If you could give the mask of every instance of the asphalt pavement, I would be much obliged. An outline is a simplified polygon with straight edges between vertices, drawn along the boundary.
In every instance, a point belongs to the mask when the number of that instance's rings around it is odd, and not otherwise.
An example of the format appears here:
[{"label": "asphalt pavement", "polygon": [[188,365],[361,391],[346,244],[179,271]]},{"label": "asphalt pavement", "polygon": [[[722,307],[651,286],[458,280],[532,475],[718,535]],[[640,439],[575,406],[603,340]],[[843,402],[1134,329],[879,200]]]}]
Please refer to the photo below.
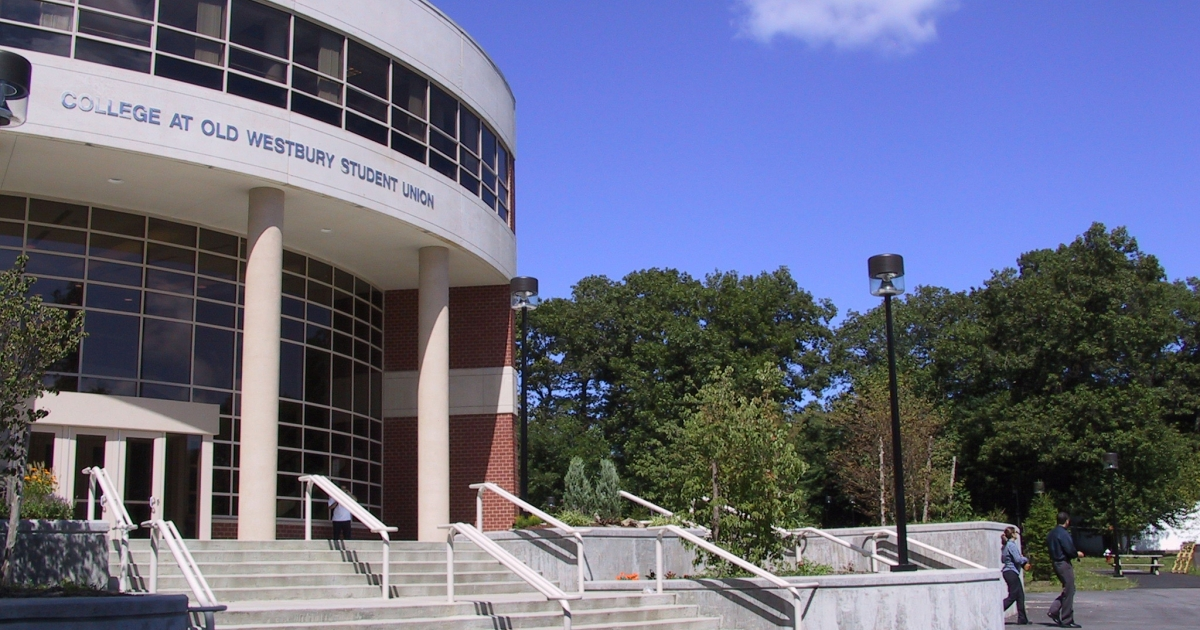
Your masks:
[{"label": "asphalt pavement", "polygon": [[[1077,592],[1075,598],[1075,621],[1084,628],[1095,630],[1195,630],[1200,627],[1200,576],[1174,575],[1165,572],[1160,576],[1144,575],[1129,575],[1138,582],[1138,587],[1122,591],[1097,591]],[[1047,616],[1050,603],[1057,597],[1057,593],[1037,593],[1027,595],[1027,610],[1034,627],[1056,627]]]}]

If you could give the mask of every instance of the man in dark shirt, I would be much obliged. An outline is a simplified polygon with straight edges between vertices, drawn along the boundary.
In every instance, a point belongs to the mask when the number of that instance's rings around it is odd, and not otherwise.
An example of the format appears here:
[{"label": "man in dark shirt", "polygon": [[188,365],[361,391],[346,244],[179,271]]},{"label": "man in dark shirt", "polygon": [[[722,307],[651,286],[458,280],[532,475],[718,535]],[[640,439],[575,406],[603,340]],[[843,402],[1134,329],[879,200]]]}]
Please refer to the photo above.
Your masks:
[{"label": "man in dark shirt", "polygon": [[1058,526],[1051,530],[1047,538],[1047,544],[1054,571],[1063,586],[1062,593],[1052,602],[1048,614],[1060,627],[1081,628],[1073,620],[1073,601],[1075,590],[1074,571],[1072,561],[1085,555],[1076,549],[1071,535],[1066,528],[1070,523],[1069,513],[1059,512],[1057,516]]}]

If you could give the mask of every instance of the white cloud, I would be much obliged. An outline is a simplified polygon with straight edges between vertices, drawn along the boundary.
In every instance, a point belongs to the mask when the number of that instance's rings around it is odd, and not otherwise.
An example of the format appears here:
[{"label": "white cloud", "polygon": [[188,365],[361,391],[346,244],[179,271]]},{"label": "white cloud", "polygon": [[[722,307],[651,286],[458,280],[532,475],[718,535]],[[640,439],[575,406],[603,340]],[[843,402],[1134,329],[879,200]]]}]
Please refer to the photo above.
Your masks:
[{"label": "white cloud", "polygon": [[936,17],[957,7],[957,0],[738,0],[745,11],[741,26],[743,34],[766,43],[777,37],[795,37],[815,47],[830,44],[840,49],[873,48],[904,52],[936,38]]}]

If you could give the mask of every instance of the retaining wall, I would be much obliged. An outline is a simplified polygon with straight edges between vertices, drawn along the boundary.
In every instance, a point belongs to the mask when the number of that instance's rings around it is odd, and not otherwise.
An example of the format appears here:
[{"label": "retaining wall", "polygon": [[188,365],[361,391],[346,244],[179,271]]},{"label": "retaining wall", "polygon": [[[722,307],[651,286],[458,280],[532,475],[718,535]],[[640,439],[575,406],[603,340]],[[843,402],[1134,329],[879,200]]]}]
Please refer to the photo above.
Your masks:
[{"label": "retaining wall", "polygon": [[[34,586],[55,585],[65,581],[106,588],[109,580],[108,541],[109,523],[105,521],[51,520],[21,520],[14,555],[14,583]],[[7,521],[0,522],[0,542],[7,536]]]}]

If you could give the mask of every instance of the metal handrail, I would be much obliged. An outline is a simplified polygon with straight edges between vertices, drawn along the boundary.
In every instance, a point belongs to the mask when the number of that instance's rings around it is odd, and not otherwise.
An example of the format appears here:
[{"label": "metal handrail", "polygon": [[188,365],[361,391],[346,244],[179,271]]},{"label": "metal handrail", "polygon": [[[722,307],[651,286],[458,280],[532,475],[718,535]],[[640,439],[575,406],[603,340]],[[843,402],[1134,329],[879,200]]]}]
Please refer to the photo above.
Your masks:
[{"label": "metal handrail", "polygon": [[214,613],[225,610],[225,606],[217,603],[216,598],[173,522],[160,519],[152,519],[141,524],[151,530],[150,593],[158,593],[158,577],[159,553],[161,542],[165,541],[182,574],[198,604],[199,608],[189,608],[189,611],[204,614],[206,629],[211,630],[215,627]]},{"label": "metal handrail", "polygon": [[710,542],[675,525],[667,525],[648,528],[658,531],[656,542],[656,590],[660,595],[663,591],[664,572],[663,567],[663,533],[668,531],[709,552],[765,580],[776,587],[785,589],[792,594],[794,602],[794,630],[802,630],[803,626],[802,618],[803,608],[802,598],[799,589],[815,589],[819,587],[817,582],[799,583],[791,583]]},{"label": "metal handrail", "polygon": [[510,493],[498,485],[490,482],[470,484],[469,488],[477,490],[476,505],[476,527],[478,531],[483,531],[483,495],[485,491],[491,491],[504,499],[528,512],[537,516],[544,521],[561,530],[575,539],[577,551],[577,571],[578,593],[584,593],[584,566],[585,560],[582,530],[572,527]]},{"label": "metal handrail", "polygon": [[303,509],[305,524],[305,541],[312,541],[312,489],[315,484],[340,506],[346,508],[349,512],[372,532],[380,535],[382,544],[382,564],[381,583],[382,599],[389,599],[391,595],[390,590],[390,540],[389,533],[396,532],[398,528],[387,526],[325,476],[319,475],[303,475],[298,480],[305,484]]},{"label": "metal handrail", "polygon": [[88,520],[95,520],[96,486],[100,486],[102,507],[111,519],[111,531],[117,532],[116,539],[119,551],[118,591],[125,592],[130,589],[128,572],[130,552],[128,532],[139,527],[133,522],[122,502],[106,469],[97,466],[83,469],[82,473],[89,475],[87,514]]},{"label": "metal handrail", "polygon": [[460,534],[508,568],[549,600],[557,600],[563,609],[563,630],[571,630],[572,614],[568,600],[581,599],[583,592],[568,594],[536,571],[526,565],[476,528],[466,523],[456,523],[439,526],[448,530],[446,546],[447,554],[447,598],[450,603],[455,603],[454,588],[454,534]]},{"label": "metal handrail", "polygon": [[[669,518],[673,518],[676,516],[674,512],[653,503],[637,495],[621,490],[619,493],[621,497],[647,508],[652,511]],[[701,529],[708,533],[709,529],[686,519],[682,521],[690,527]]]},{"label": "metal handrail", "polygon": [[878,571],[877,562],[889,566],[895,566],[899,563],[879,555],[876,551],[857,546],[845,540],[813,527],[805,527],[787,532],[791,535],[797,537],[796,558],[798,564],[801,559],[800,543],[808,533],[815,534],[832,542],[852,550],[871,559],[873,571]]},{"label": "metal handrail", "polygon": [[[907,536],[908,544],[931,551],[966,565],[971,568],[982,569],[986,569],[987,567],[956,555],[931,545],[916,540]],[[880,536],[897,538],[896,531],[885,528],[881,528],[876,530],[866,530],[866,533],[874,537]]]}]

